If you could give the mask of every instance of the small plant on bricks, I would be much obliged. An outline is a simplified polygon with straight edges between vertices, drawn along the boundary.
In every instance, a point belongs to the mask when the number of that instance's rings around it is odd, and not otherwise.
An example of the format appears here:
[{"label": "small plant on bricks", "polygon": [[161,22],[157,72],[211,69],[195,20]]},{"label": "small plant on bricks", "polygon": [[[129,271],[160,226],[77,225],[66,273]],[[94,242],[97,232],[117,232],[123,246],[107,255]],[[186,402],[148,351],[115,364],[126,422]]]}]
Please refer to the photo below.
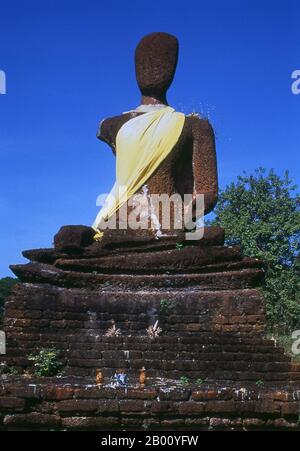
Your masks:
[{"label": "small plant on bricks", "polygon": [[59,351],[53,348],[43,348],[39,352],[30,354],[27,359],[34,363],[34,375],[41,377],[52,377],[57,375],[61,372],[62,368],[62,363],[58,359]]},{"label": "small plant on bricks", "polygon": [[180,384],[185,386],[189,384],[189,381],[188,377],[184,376],[183,375],[180,379]]},{"label": "small plant on bricks", "polygon": [[171,301],[167,299],[161,299],[160,302],[160,310],[162,314],[168,314],[170,312],[171,306]]},{"label": "small plant on bricks", "polygon": [[20,374],[20,370],[14,366],[11,366],[7,365],[5,362],[0,365],[0,375],[18,375]]}]

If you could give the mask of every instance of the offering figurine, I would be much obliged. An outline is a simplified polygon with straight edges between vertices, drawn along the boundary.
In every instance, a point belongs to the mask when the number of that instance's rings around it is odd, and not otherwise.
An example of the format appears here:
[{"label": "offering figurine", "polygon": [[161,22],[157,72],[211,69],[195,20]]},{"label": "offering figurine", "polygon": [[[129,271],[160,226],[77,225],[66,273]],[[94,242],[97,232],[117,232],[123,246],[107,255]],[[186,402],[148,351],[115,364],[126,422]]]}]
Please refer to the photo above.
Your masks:
[{"label": "offering figurine", "polygon": [[96,384],[98,385],[102,385],[104,382],[104,377],[103,372],[99,369],[97,369],[96,372]]},{"label": "offering figurine", "polygon": [[142,367],[140,371],[139,382],[141,386],[144,386],[147,378],[146,377],[146,371],[145,367]]}]

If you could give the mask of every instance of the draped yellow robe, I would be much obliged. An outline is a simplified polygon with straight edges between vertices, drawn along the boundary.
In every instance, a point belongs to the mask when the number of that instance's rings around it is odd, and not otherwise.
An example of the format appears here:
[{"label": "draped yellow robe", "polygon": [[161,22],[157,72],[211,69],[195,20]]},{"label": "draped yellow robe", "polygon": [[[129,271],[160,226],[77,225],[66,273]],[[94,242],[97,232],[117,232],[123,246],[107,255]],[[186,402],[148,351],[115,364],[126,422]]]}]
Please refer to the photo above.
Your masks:
[{"label": "draped yellow robe", "polygon": [[[160,109],[154,110],[138,116],[126,122],[120,129],[116,138],[116,181],[110,193],[104,206],[99,212],[92,227],[97,231],[101,228],[101,222],[108,219],[116,213],[120,207],[132,197],[148,180],[154,172],[171,152],[178,140],[182,131],[185,119],[184,114],[176,112],[172,107],[166,107]],[[100,233],[97,238],[102,238]]]}]

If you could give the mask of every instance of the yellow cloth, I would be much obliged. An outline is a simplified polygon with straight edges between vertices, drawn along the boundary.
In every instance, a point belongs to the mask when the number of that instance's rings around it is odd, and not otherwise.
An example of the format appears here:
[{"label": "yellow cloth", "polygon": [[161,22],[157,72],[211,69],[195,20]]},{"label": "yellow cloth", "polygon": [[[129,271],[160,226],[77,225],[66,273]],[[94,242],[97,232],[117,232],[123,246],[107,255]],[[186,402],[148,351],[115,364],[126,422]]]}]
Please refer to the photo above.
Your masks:
[{"label": "yellow cloth", "polygon": [[[172,107],[166,107],[142,114],[126,122],[120,129],[116,138],[116,181],[104,206],[99,212],[93,225],[94,230],[99,230],[101,221],[108,219],[143,186],[172,150],[180,137],[183,127],[185,119],[184,114],[176,112]],[[101,239],[101,231],[99,235],[96,235],[95,239]],[[125,188],[125,192],[119,191],[120,187]]]}]

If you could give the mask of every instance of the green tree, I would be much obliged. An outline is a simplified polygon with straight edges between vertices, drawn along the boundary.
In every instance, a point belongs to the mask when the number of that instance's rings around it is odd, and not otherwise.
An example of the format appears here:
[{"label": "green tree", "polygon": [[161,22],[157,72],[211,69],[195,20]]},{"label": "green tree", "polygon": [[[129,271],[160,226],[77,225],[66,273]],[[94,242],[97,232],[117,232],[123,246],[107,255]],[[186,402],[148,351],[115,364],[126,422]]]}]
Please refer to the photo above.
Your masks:
[{"label": "green tree", "polygon": [[267,299],[267,315],[270,326],[286,330],[300,325],[300,266],[299,262],[300,240],[300,196],[296,192],[297,188],[286,171],[283,177],[278,176],[272,169],[268,174],[264,168],[258,168],[253,175],[244,174],[238,178],[236,183],[231,183],[225,190],[220,193],[219,201],[215,210],[215,218],[212,222],[225,228],[226,234],[226,243],[232,245],[236,244],[241,246],[245,255],[262,259],[266,264],[266,280],[263,288]]},{"label": "green tree", "polygon": [[4,278],[0,279],[0,326],[2,326],[3,314],[4,304],[6,299],[10,293],[12,288],[18,281],[17,279],[9,277]]}]

